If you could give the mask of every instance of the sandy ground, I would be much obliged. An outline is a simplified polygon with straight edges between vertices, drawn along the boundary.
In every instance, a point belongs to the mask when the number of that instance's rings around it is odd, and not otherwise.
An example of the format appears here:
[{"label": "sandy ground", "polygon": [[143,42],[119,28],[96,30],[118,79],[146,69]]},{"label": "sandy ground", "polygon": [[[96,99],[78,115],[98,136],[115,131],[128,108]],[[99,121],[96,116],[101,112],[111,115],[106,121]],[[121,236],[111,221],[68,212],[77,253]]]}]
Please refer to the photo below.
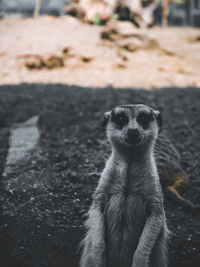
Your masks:
[{"label": "sandy ground", "polygon": [[[0,21],[0,84],[17,84],[23,82],[60,83],[94,87],[104,87],[110,85],[114,87],[129,87],[153,89],[161,87],[172,86],[184,87],[189,85],[194,86],[200,86],[200,32],[198,29],[186,28],[172,28],[164,29],[156,27],[145,32],[137,29],[132,24],[125,22],[113,22],[108,25],[103,27],[84,24],[74,18],[70,17],[55,18],[45,16],[37,19],[23,18],[6,18]],[[48,60],[51,56],[58,61],[61,67],[57,68],[50,66],[51,69],[46,68],[43,60]],[[114,38],[106,39],[101,38],[101,32],[115,28]],[[33,68],[36,64],[37,68]]]}]

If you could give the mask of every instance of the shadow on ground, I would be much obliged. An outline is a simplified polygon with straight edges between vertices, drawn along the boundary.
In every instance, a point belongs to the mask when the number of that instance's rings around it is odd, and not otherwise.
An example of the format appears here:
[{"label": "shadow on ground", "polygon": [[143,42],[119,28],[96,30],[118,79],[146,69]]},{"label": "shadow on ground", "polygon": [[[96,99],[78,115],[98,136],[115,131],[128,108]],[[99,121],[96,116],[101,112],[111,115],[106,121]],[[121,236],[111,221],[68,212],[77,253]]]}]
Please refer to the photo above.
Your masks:
[{"label": "shadow on ground", "polygon": [[[109,147],[105,139],[105,134],[101,125],[104,111],[120,103],[144,103],[161,110],[163,115],[165,131],[174,142],[181,154],[183,168],[189,173],[191,182],[189,189],[184,193],[185,197],[196,203],[200,203],[200,143],[199,139],[200,133],[200,90],[193,88],[182,89],[172,88],[164,89],[153,92],[142,90],[122,90],[118,91],[111,88],[97,89],[79,88],[70,86],[58,85],[24,84],[17,86],[0,86],[0,177],[0,258],[1,266],[8,267],[77,267],[79,258],[78,245],[84,233],[83,222],[85,218],[85,214],[91,202],[92,194],[95,188],[106,158],[109,152]],[[169,249],[170,267],[199,267],[200,255],[200,214],[195,216],[184,210],[171,201],[165,200],[168,224],[172,234]],[[23,132],[29,142],[33,142],[35,146],[26,146],[25,152],[23,143],[16,129]],[[35,132],[38,141],[25,130],[30,126],[30,118],[32,126],[37,122],[38,132]],[[11,153],[16,152],[16,148],[19,156],[18,160],[13,163]],[[16,135],[18,139],[17,143],[13,140]]]}]

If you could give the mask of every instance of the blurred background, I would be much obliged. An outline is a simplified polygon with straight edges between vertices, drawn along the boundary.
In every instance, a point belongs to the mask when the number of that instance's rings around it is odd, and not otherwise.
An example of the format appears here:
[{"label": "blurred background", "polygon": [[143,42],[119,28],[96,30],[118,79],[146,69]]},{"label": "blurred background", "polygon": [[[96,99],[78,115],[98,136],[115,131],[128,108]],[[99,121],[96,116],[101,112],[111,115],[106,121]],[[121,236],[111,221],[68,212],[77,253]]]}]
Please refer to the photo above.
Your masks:
[{"label": "blurred background", "polygon": [[[41,15],[48,14],[58,16],[62,16],[67,14],[69,10],[65,7],[71,3],[69,2],[74,2],[74,16],[75,14],[75,4],[78,4],[80,2],[78,0],[72,1],[74,0],[38,0],[40,1],[34,0],[10,0],[8,1],[4,0],[0,0],[0,8],[1,16],[6,15],[20,14],[24,16],[31,17],[33,14],[38,2],[38,8]],[[200,27],[200,5],[199,0],[176,0],[172,1],[168,0],[169,4],[169,11],[168,24],[172,26],[189,26]],[[162,9],[162,0],[141,0],[143,6],[147,6],[153,2],[157,3],[154,13],[155,21],[156,25],[161,25]],[[100,3],[104,1],[87,1],[88,8],[91,8],[92,3],[99,2]],[[98,15],[98,8],[96,8],[96,12]],[[113,13],[116,12],[113,8]],[[109,1],[105,1],[105,3],[108,2],[109,4]],[[110,1],[111,3],[115,1]]]},{"label": "blurred background", "polygon": [[11,83],[15,84],[23,82],[62,83],[93,87],[98,86],[102,87],[111,85],[118,88],[129,87],[152,89],[168,86],[200,86],[199,70],[200,66],[200,34],[199,30],[200,22],[200,0],[165,0],[161,1],[157,0],[74,0],[70,1],[54,0],[0,0],[0,7],[1,20],[0,25],[0,66],[1,70],[0,77],[0,84]]}]

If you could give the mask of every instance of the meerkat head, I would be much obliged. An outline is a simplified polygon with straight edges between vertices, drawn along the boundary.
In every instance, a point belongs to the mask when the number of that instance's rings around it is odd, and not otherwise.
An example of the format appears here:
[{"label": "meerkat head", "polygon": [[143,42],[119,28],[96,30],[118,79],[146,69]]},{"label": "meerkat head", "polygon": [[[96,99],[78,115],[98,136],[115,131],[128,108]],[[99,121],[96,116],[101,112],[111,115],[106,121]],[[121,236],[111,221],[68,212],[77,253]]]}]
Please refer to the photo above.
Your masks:
[{"label": "meerkat head", "polygon": [[159,111],[154,110],[146,105],[140,104],[135,105],[122,105],[116,107],[110,111],[105,113],[104,120],[106,127],[107,135],[108,139],[113,146],[122,147],[129,147],[131,148],[138,147],[145,144],[153,144],[157,137],[159,132],[161,131],[162,123],[162,119]]}]

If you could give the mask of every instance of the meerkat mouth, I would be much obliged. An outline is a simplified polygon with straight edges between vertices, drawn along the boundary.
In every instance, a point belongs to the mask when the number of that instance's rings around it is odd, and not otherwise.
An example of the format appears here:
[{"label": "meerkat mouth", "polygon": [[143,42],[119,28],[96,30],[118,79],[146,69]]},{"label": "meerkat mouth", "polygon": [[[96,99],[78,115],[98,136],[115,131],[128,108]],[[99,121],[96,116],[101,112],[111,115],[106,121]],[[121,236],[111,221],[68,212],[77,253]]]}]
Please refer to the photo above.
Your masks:
[{"label": "meerkat mouth", "polygon": [[127,145],[132,146],[138,146],[143,143],[142,138],[140,137],[136,139],[131,139],[127,138],[125,141]]},{"label": "meerkat mouth", "polygon": [[148,138],[147,138],[143,136],[139,136],[138,138],[134,139],[126,138],[124,144],[125,142],[126,146],[133,147],[131,148],[135,147],[138,147],[146,144],[147,142],[148,144]]}]

